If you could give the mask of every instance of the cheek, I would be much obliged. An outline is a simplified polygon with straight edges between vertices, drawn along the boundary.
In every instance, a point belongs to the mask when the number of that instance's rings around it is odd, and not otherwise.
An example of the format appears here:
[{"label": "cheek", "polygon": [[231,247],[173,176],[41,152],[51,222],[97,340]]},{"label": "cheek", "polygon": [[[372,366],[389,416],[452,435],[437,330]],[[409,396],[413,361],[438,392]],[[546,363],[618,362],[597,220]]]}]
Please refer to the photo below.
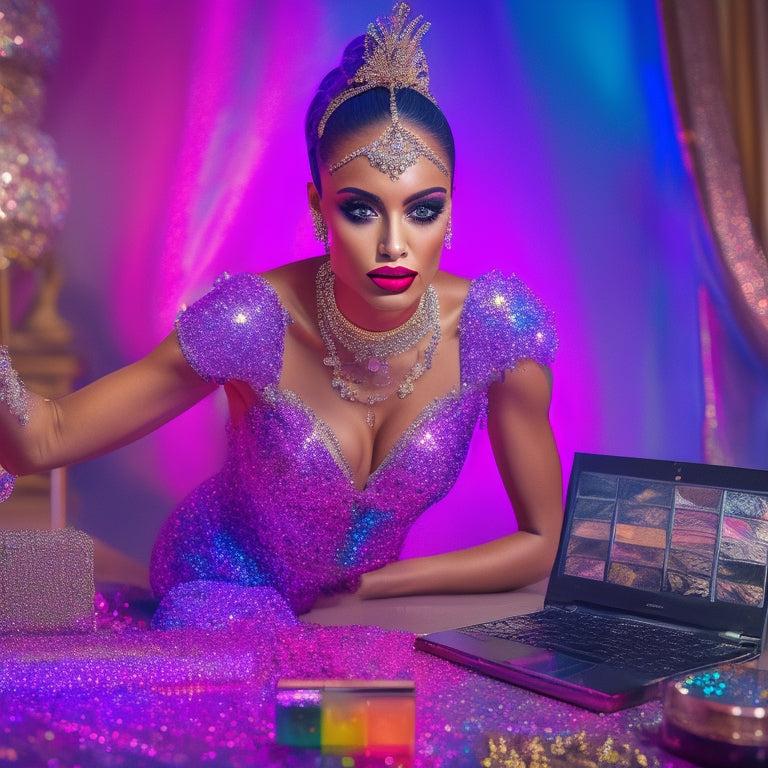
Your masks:
[{"label": "cheek", "polygon": [[438,226],[431,226],[424,229],[428,230],[421,236],[420,241],[425,252],[428,252],[434,256],[439,257],[442,252],[445,235],[445,228]]},{"label": "cheek", "polygon": [[378,238],[377,229],[374,223],[370,223],[363,225],[355,225],[342,216],[336,216],[328,221],[330,239],[331,245],[335,244],[337,249],[349,252],[359,252],[367,254],[371,249],[375,249]]}]

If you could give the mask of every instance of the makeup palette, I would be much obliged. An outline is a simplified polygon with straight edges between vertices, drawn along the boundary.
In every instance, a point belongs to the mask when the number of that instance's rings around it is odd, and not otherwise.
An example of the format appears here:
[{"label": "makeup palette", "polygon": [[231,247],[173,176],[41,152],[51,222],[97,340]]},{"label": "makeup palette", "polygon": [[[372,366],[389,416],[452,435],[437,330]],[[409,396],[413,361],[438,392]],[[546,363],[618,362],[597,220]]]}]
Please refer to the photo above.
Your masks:
[{"label": "makeup palette", "polygon": [[768,495],[762,494],[585,472],[581,479],[575,506],[574,520],[564,568],[566,574],[644,590],[700,597],[713,602],[722,602],[761,607],[764,601],[768,555]]},{"label": "makeup palette", "polygon": [[414,682],[406,680],[279,680],[277,689],[276,710],[276,741],[284,746],[319,750],[323,753],[391,757],[390,765],[408,765],[414,750],[415,726]]}]

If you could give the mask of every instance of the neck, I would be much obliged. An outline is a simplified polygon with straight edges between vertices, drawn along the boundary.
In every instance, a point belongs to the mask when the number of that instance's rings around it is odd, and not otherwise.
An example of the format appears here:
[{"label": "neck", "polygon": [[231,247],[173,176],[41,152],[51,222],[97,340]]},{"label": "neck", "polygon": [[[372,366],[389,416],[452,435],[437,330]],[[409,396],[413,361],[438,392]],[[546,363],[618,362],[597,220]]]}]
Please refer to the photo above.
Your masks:
[{"label": "neck", "polygon": [[[322,362],[333,370],[332,385],[343,400],[368,403],[366,422],[371,428],[375,425],[374,405],[388,399],[395,385],[399,398],[404,398],[413,391],[414,383],[431,366],[432,358],[440,339],[439,307],[436,290],[430,285],[410,315],[405,312],[373,313],[378,327],[371,328],[368,321],[365,328],[357,325],[338,307],[334,290],[334,278],[328,261],[321,264],[316,277],[317,315],[319,331],[327,352]],[[415,359],[399,382],[394,382],[390,373],[389,360],[405,353],[416,351]],[[422,357],[417,347],[428,333],[430,337]],[[391,327],[384,327],[396,318],[406,320]],[[340,355],[340,348],[344,349],[344,363]]]},{"label": "neck", "polygon": [[338,309],[349,322],[362,329],[375,332],[382,332],[394,329],[404,324],[412,317],[418,306],[420,297],[412,304],[406,308],[392,309],[376,309],[352,291],[347,291],[336,280],[334,288],[334,293]]}]

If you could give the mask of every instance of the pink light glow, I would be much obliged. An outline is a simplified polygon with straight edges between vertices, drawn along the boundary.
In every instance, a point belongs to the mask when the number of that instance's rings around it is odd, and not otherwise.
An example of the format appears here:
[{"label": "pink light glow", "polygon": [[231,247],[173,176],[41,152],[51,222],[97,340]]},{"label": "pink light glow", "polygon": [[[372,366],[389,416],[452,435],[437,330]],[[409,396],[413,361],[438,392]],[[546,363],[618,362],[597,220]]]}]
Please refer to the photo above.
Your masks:
[{"label": "pink light glow", "polygon": [[[546,14],[541,3],[488,2],[481,13],[466,14],[466,2],[448,1],[420,9],[434,25],[424,40],[434,91],[453,128],[457,146],[453,249],[445,254],[444,268],[471,277],[496,267],[520,275],[556,313],[561,346],[554,368],[552,419],[567,475],[575,449],[698,459],[700,381],[696,360],[696,269],[690,241],[690,209],[678,156],[657,157],[672,129],[662,110],[652,115],[646,69],[659,57],[652,3],[641,15],[631,2],[557,2],[558,12]],[[321,77],[337,63],[343,45],[390,5],[350,4],[343,0],[254,3],[250,0],[132,0],[130,7],[98,0],[55,0],[63,30],[62,57],[49,88],[49,123],[73,178],[73,205],[60,250],[69,275],[64,298],[85,350],[89,377],[137,358],[169,332],[179,306],[199,296],[220,272],[257,271],[320,252],[312,235],[305,190],[309,174],[303,139],[304,112]],[[146,555],[156,527],[182,495],[220,466],[225,408],[215,396],[132,448],[82,471],[83,523],[121,542],[120,508],[145,510],[144,528],[132,546]],[[483,432],[471,447],[469,462],[454,491],[415,527],[407,552],[450,547],[509,531],[511,513]],[[598,60],[590,30],[604,32],[607,19],[635,44],[599,49],[619,59]],[[115,510],[107,523],[91,494],[109,495]],[[616,73],[623,81],[606,85],[606,73]],[[674,337],[664,333],[673,323],[683,330]],[[477,508],[486,510],[483,526],[477,526]]]}]

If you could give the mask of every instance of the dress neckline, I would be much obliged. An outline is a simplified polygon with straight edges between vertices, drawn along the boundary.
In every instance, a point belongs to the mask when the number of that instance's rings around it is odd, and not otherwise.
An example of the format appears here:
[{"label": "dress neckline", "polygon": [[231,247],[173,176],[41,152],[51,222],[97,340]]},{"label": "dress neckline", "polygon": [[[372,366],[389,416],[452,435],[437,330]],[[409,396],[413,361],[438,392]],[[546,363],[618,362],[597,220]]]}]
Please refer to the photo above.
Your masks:
[{"label": "dress neckline", "polygon": [[[281,388],[276,384],[268,388],[273,390],[273,396],[281,398],[304,411],[321,437],[334,462],[357,492],[362,493],[371,487],[372,481],[390,462],[395,453],[399,452],[409,436],[441,403],[456,399],[465,386],[465,373],[461,350],[461,330],[466,309],[475,284],[474,279],[469,285],[461,304],[457,329],[459,340],[459,385],[453,387],[447,392],[426,403],[414,419],[403,431],[393,443],[391,447],[380,463],[371,471],[362,487],[358,488],[351,465],[343,450],[336,434],[329,424],[319,417],[295,390]],[[281,300],[277,291],[266,279],[262,277],[274,292],[280,308],[292,322],[292,316]],[[282,359],[276,382],[282,377]]]},{"label": "dress neckline", "polygon": [[342,449],[336,434],[329,424],[321,418],[317,414],[295,391],[272,386],[271,389],[273,397],[301,410],[307,417],[322,441],[333,461],[356,492],[363,494],[372,488],[378,476],[383,473],[401,451],[411,436],[425,421],[450,403],[454,403],[466,389],[462,386],[454,387],[446,393],[435,398],[426,404],[411,423],[400,434],[382,460],[369,474],[362,487],[358,487],[349,461]]}]

